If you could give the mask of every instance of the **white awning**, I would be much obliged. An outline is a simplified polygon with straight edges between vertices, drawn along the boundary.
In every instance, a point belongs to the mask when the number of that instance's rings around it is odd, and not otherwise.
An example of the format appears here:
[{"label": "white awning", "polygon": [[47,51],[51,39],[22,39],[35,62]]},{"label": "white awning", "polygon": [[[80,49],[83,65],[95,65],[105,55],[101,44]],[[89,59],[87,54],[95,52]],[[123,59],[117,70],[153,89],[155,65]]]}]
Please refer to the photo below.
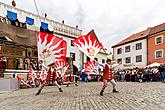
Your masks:
[{"label": "white awning", "polygon": [[156,63],[153,63],[147,66],[147,67],[151,67],[160,66],[160,63],[154,62]]}]

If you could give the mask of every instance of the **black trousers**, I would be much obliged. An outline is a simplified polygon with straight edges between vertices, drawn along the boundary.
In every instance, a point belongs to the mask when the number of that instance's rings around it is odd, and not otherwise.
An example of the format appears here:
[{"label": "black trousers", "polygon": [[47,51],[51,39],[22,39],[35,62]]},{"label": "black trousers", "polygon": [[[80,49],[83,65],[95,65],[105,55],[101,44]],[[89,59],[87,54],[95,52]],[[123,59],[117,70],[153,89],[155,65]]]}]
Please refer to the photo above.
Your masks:
[{"label": "black trousers", "polygon": [[75,76],[75,82],[76,84],[78,80],[78,76]]}]

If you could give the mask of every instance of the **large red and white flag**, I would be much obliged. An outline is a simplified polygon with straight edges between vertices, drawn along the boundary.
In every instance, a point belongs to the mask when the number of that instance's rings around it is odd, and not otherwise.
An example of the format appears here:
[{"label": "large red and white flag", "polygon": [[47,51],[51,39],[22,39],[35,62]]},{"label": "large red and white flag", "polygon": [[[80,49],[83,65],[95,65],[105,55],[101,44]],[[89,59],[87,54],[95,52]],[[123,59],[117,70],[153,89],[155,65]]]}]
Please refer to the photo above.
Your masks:
[{"label": "large red and white flag", "polygon": [[94,30],[91,31],[86,35],[81,36],[77,38],[72,41],[72,44],[76,46],[85,54],[91,59],[94,60],[95,57],[100,50],[102,47],[103,49],[103,46],[99,41],[97,38],[96,33],[95,35]]},{"label": "large red and white flag", "polygon": [[43,61],[45,66],[47,66],[55,62],[56,61],[62,60],[66,58],[67,46],[67,45],[66,41],[61,38],[58,37],[51,34],[49,34],[41,32],[37,32],[37,36],[38,50],[38,60],[42,60]]},{"label": "large red and white flag", "polygon": [[65,76],[64,75],[66,71],[70,65],[65,61],[67,60],[60,60],[62,61],[57,61],[54,63],[57,75],[58,78],[59,73],[61,76]]},{"label": "large red and white flag", "polygon": [[87,61],[85,65],[85,69],[84,73],[89,74],[98,74],[99,73],[98,68],[99,65],[98,62],[97,63],[94,59],[93,61]]}]

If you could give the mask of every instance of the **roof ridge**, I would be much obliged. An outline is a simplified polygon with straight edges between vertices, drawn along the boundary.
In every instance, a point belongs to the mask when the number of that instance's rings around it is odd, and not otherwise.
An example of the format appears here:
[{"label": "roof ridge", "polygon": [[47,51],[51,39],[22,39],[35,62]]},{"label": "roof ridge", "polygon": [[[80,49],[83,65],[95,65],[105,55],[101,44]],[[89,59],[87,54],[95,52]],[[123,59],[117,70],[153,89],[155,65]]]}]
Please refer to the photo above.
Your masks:
[{"label": "roof ridge", "polygon": [[[145,36],[149,35],[151,28],[152,27],[149,27],[144,30],[139,32],[137,32],[133,34],[132,34],[128,37],[116,44],[117,45],[112,46],[112,48],[120,45],[125,44],[131,41],[143,38],[143,37],[147,37]],[[142,33],[144,35],[144,34],[146,35],[142,37],[140,38],[138,36],[138,34],[139,34]],[[130,39],[130,38],[136,38],[130,40],[127,39]],[[138,37],[139,38],[137,38],[134,37]],[[146,32],[146,34],[144,33]],[[141,34],[140,36],[142,36]],[[128,40],[127,42],[126,40],[127,40]]]},{"label": "roof ridge", "polygon": [[158,25],[152,27],[150,28],[154,28],[162,25],[165,24],[165,22],[163,23],[162,23]]},{"label": "roof ridge", "polygon": [[162,23],[158,25],[151,27],[151,31],[150,31],[149,35],[152,35],[157,33],[161,31],[164,31],[165,29],[165,22],[163,23]]}]

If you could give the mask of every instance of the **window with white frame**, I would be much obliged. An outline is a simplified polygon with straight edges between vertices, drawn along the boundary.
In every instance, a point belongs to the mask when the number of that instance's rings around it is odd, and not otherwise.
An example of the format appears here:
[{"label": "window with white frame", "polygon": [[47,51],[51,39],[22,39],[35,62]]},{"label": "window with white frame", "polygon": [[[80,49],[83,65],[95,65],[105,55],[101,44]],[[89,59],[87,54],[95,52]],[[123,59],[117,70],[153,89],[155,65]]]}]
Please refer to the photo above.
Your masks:
[{"label": "window with white frame", "polygon": [[126,46],[125,49],[126,54],[128,52],[130,52],[130,46]]},{"label": "window with white frame", "polygon": [[105,63],[105,59],[102,59],[102,63]]},{"label": "window with white frame", "polygon": [[163,50],[156,50],[155,53],[155,58],[163,58]]},{"label": "window with white frame", "polygon": [[131,57],[127,57],[125,60],[126,63],[131,63]]},{"label": "window with white frame", "polygon": [[156,45],[164,43],[163,42],[163,35],[159,36],[155,38],[155,43]]},{"label": "window with white frame", "polygon": [[142,62],[142,55],[138,55],[137,57],[136,55],[136,62]]},{"label": "window with white frame", "polygon": [[120,59],[117,59],[117,63],[123,64],[122,63],[122,58],[118,58]]},{"label": "window with white frame", "polygon": [[118,48],[120,49],[117,49],[117,54],[122,54],[122,48]]},{"label": "window with white frame", "polygon": [[71,57],[74,62],[75,60],[75,53],[70,52],[70,57]]},{"label": "window with white frame", "polygon": [[71,41],[71,46],[74,46],[72,42],[74,41],[72,39]]},{"label": "window with white frame", "polygon": [[94,58],[95,61],[98,61],[98,58]]},{"label": "window with white frame", "polygon": [[136,46],[136,50],[138,50],[142,49],[142,43],[137,43]]}]

